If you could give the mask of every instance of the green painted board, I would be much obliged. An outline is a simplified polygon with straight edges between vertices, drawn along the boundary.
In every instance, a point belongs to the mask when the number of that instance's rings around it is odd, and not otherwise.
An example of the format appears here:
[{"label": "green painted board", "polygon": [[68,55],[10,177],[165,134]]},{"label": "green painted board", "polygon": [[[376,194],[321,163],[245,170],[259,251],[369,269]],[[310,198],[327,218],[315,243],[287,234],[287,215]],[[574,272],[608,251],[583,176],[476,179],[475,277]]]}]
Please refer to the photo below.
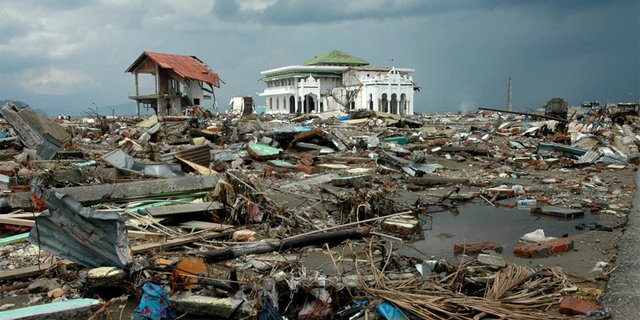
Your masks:
[{"label": "green painted board", "polygon": [[247,147],[247,151],[254,157],[260,159],[265,159],[269,158],[272,159],[278,156],[282,151],[282,149],[276,148],[270,146],[265,144],[253,143],[249,143]]},{"label": "green painted board", "polygon": [[0,238],[0,246],[2,246],[17,242],[24,241],[28,238],[29,234],[29,232],[25,232],[27,233],[23,233],[8,237],[2,238]]},{"label": "green painted board", "polygon": [[73,166],[77,166],[80,167],[96,165],[98,163],[94,160],[88,160],[90,161],[76,163],[72,163]]},{"label": "green painted board", "polygon": [[[43,318],[37,316],[52,315],[47,318],[55,319],[63,319],[72,318],[72,316],[83,310],[87,310],[100,304],[100,301],[95,299],[74,299],[72,300],[62,301],[16,309],[0,312],[0,319],[7,320],[22,319]],[[69,316],[62,316],[66,314]]]},{"label": "green painted board", "polygon": [[281,160],[269,160],[269,163],[272,164],[277,167],[286,168],[293,168],[296,167],[292,164],[288,162]]},{"label": "green painted board", "polygon": [[389,142],[396,143],[400,145],[404,145],[408,144],[408,138],[404,136],[399,136],[397,137],[391,137],[384,139],[385,142]]}]

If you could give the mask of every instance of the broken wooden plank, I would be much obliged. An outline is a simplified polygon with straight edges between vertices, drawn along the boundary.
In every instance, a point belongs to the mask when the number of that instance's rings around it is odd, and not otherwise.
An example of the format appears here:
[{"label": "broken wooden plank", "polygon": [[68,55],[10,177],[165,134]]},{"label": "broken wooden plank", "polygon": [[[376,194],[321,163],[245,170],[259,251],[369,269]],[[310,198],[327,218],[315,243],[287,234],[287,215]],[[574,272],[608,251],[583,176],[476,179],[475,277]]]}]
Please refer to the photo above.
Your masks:
[{"label": "broken wooden plank", "polygon": [[223,206],[220,202],[214,201],[213,202],[191,203],[171,205],[146,208],[147,213],[154,217],[164,217],[174,215],[178,215],[190,213],[207,212],[213,210],[218,210],[223,208]]},{"label": "broken wooden plank", "polygon": [[144,231],[128,230],[127,232],[129,237],[143,239],[149,238],[153,238],[166,237],[166,235],[161,233],[148,232]]},{"label": "broken wooden plank", "polygon": [[5,319],[7,320],[14,319],[88,319],[93,317],[93,309],[100,307],[101,301],[96,299],[82,299],[74,299],[31,306],[4,311],[0,311],[0,319]]},{"label": "broken wooden plank", "polygon": [[201,221],[188,221],[190,222],[181,223],[180,226],[182,228],[192,230],[204,230],[219,231],[223,231],[235,227],[232,225],[217,223]]},{"label": "broken wooden plank", "polygon": [[11,218],[28,219],[32,219],[36,217],[41,213],[37,212],[21,212],[19,213],[14,213],[4,214],[0,215],[1,218]]},{"label": "broken wooden plank", "polygon": [[176,157],[177,159],[186,164],[192,168],[197,171],[202,175],[210,175],[215,174],[218,172],[214,170],[199,164],[180,157]]},{"label": "broken wooden plank", "polygon": [[37,265],[11,270],[7,270],[0,272],[0,280],[14,279],[19,278],[25,278],[39,275],[43,273],[58,264],[56,263],[42,263],[44,264]]},{"label": "broken wooden plank", "polygon": [[138,245],[132,247],[133,253],[137,254],[155,250],[162,250],[177,246],[188,244],[200,240],[204,240],[224,236],[224,233],[216,232],[212,232],[210,233],[205,233],[197,235],[175,238],[162,242],[156,242]]},{"label": "broken wooden plank", "polygon": [[35,225],[35,221],[26,219],[14,218],[4,217],[0,216],[0,224],[4,224],[20,226],[32,227]]},{"label": "broken wooden plank", "polygon": [[29,235],[29,232],[25,232],[27,233],[23,233],[7,237],[1,238],[0,241],[0,246],[2,246],[10,244],[17,242],[26,241]]}]

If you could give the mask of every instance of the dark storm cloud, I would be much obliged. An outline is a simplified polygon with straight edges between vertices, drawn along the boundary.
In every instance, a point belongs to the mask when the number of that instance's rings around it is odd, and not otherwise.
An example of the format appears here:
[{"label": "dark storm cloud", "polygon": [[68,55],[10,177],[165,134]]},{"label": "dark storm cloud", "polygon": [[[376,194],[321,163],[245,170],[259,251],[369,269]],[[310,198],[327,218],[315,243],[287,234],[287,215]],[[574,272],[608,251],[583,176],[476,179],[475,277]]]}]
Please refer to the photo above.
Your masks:
[{"label": "dark storm cloud", "polygon": [[591,99],[622,101],[640,98],[640,54],[639,1],[551,0],[352,0],[348,1],[232,0],[153,1],[143,0],[44,1],[27,0],[8,2],[0,8],[0,98],[20,99],[36,106],[83,110],[92,103],[102,106],[125,103],[134,92],[133,77],[122,72],[143,50],[196,55],[222,76],[226,84],[215,93],[222,110],[231,96],[252,94],[260,105],[265,101],[255,94],[265,88],[259,81],[260,71],[303,62],[324,50],[339,49],[379,66],[395,65],[415,69],[414,77],[423,89],[415,95],[416,112],[439,110],[474,110],[477,106],[500,107],[505,105],[507,78],[514,77],[514,108],[538,106],[554,96],[561,96],[573,103]]},{"label": "dark storm cloud", "polygon": [[228,19],[233,18],[238,16],[240,7],[238,3],[233,0],[227,1],[216,1],[213,10],[218,17],[222,19]]},{"label": "dark storm cloud", "polygon": [[534,14],[541,14],[564,15],[579,11],[607,6],[611,3],[638,3],[634,0],[615,1],[611,0],[567,0],[563,1],[545,0],[534,1],[526,0],[490,0],[482,1],[460,0],[436,1],[415,0],[397,1],[389,0],[375,1],[350,1],[336,0],[314,1],[288,0],[277,0],[262,10],[240,10],[239,0],[217,0],[214,6],[214,11],[218,17],[225,19],[241,18],[270,25],[298,25],[360,20],[367,19],[377,19],[382,20],[408,17],[425,16],[467,10],[493,10],[498,8],[522,10],[527,10]]},{"label": "dark storm cloud", "polygon": [[[249,10],[241,11],[237,1],[230,0],[228,1],[216,1],[214,11],[218,17],[227,19],[238,18],[248,19],[266,24],[281,25],[294,25],[324,23],[370,19],[391,19],[401,17],[416,16],[451,11],[460,6],[459,0],[441,1],[394,1],[390,0],[378,1],[349,1],[335,0],[315,1],[281,0],[276,1],[262,10]],[[476,7],[471,2],[469,6]]]}]

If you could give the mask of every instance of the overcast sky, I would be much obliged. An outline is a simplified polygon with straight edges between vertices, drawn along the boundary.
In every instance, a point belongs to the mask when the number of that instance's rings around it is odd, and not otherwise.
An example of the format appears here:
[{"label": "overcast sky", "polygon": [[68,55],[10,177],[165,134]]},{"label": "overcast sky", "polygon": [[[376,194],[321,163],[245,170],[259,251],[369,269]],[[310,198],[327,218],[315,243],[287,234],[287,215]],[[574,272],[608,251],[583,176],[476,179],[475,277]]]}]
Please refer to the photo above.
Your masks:
[{"label": "overcast sky", "polygon": [[[227,82],[216,93],[220,107],[225,109],[231,96],[252,95],[264,104],[257,95],[265,86],[259,82],[260,71],[303,62],[324,51],[338,49],[368,61],[374,66],[395,66],[415,69],[414,78],[422,88],[415,96],[415,112],[450,110],[475,110],[477,106],[505,108],[508,78],[512,76],[514,110],[540,106],[556,95],[575,105],[585,100],[624,101],[640,99],[640,0],[537,0],[323,0],[196,0],[184,1],[156,0],[0,0],[0,99],[19,99],[50,114],[61,113],[78,114],[95,104],[101,113],[110,113],[113,105],[131,104],[128,97],[134,93],[134,76],[123,72],[144,50],[198,56]],[[116,113],[134,113],[132,106],[119,106]]]}]

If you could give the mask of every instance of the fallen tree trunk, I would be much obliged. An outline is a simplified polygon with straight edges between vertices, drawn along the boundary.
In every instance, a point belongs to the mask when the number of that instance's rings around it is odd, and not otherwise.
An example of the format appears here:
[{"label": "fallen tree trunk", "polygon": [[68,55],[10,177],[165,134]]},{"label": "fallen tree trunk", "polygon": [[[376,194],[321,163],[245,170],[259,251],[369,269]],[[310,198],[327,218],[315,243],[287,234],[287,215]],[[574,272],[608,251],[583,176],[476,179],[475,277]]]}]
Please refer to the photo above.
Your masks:
[{"label": "fallen tree trunk", "polygon": [[370,229],[366,228],[360,228],[348,230],[344,230],[315,234],[300,236],[294,236],[289,238],[278,240],[269,240],[246,246],[237,246],[230,248],[205,252],[203,255],[208,263],[228,260],[247,255],[265,253],[276,251],[280,252],[312,245],[320,245],[326,243],[334,243],[349,239],[360,239],[369,235]]}]

